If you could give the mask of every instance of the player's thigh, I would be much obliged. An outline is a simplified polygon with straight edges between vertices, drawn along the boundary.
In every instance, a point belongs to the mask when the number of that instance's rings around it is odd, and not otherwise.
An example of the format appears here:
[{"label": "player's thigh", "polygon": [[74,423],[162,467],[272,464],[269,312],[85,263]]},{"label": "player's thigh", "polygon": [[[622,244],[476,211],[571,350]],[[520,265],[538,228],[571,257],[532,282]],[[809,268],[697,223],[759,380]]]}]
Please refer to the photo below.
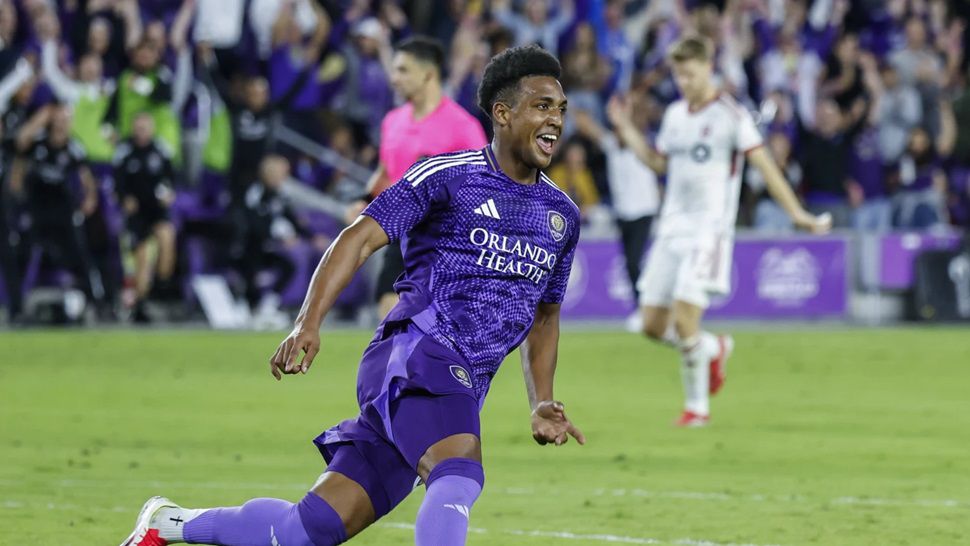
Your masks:
[{"label": "player's thigh", "polygon": [[454,394],[438,395],[422,392],[405,394],[393,403],[391,422],[396,444],[402,455],[425,481],[430,473],[438,463],[450,458],[463,458],[481,462],[480,425],[478,401],[466,394]]},{"label": "player's thigh", "polygon": [[687,339],[697,334],[700,330],[700,324],[706,308],[691,302],[678,299],[673,302],[673,315],[674,325],[678,335],[682,339]]},{"label": "player's thigh", "polygon": [[378,435],[368,439],[338,444],[332,453],[327,470],[313,490],[331,505],[340,516],[350,537],[359,532],[391,511],[410,494],[418,483],[418,476],[394,445]]},{"label": "player's thigh", "polygon": [[648,337],[658,340],[663,339],[669,326],[671,311],[670,307],[664,307],[647,305],[641,307],[641,313],[643,321],[643,333]]},{"label": "player's thigh", "polygon": [[652,247],[648,256],[646,265],[637,282],[637,288],[640,294],[639,306],[644,307],[669,307],[672,301],[673,292],[682,260],[681,255],[672,248],[670,242],[664,239],[658,239]]}]

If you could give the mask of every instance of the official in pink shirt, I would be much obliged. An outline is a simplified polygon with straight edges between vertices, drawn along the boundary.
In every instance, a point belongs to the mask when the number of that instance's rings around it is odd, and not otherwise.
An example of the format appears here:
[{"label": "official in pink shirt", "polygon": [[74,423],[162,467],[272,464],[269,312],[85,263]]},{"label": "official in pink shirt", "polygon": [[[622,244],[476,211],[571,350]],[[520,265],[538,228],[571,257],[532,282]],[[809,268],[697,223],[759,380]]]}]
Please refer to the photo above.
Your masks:
[{"label": "official in pink shirt", "polygon": [[[390,81],[396,92],[406,100],[405,104],[388,112],[382,121],[378,168],[369,182],[369,193],[373,198],[398,180],[417,161],[427,156],[469,149],[481,149],[488,143],[481,122],[444,94],[442,86],[444,51],[440,43],[432,38],[416,36],[403,41],[396,46]],[[393,288],[394,282],[403,271],[403,260],[399,246],[390,245],[385,255],[377,283],[377,292],[380,316],[384,318],[397,302],[397,295]]]}]

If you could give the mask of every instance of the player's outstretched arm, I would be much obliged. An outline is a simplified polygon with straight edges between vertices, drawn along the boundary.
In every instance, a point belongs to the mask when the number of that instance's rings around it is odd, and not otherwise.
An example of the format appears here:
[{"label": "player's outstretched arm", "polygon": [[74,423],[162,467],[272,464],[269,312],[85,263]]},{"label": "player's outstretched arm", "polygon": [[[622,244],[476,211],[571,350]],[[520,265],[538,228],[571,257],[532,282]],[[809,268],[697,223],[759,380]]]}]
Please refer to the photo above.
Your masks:
[{"label": "player's outstretched arm", "polygon": [[667,169],[667,158],[653,149],[639,128],[633,123],[631,108],[628,99],[613,96],[607,104],[607,116],[610,122],[616,129],[625,145],[631,149],[637,157],[642,162],[658,175],[664,174]]},{"label": "player's outstretched arm", "polygon": [[535,320],[531,330],[520,349],[523,371],[532,414],[532,429],[534,438],[541,446],[551,442],[558,446],[566,443],[570,434],[581,444],[585,444],[585,437],[579,429],[572,424],[565,414],[563,402],[555,401],[553,395],[553,386],[558,350],[560,304],[540,303],[537,310]]},{"label": "player's outstretched arm", "polygon": [[[306,373],[320,347],[319,329],[324,318],[338,296],[351,280],[354,274],[374,252],[388,243],[388,237],[376,220],[362,214],[354,223],[342,231],[323,255],[313,275],[309,289],[292,331],[282,342],[270,360],[272,374],[279,380],[285,374]],[[298,364],[297,358],[302,350],[304,356]]]},{"label": "player's outstretched arm", "polygon": [[797,227],[816,234],[824,234],[830,231],[832,224],[831,215],[826,214],[815,216],[804,209],[777,165],[764,147],[758,147],[748,153],[747,157],[750,163],[760,171],[765,181],[767,189],[772,197],[787,213]]}]

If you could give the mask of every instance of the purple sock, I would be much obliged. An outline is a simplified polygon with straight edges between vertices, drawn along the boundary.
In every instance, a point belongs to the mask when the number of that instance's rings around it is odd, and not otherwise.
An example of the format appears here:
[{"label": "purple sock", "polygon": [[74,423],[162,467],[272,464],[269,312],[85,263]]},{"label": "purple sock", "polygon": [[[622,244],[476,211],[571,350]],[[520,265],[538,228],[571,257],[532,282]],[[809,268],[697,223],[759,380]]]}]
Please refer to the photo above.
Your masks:
[{"label": "purple sock", "polygon": [[239,507],[210,509],[185,524],[183,534],[187,543],[227,546],[334,546],[346,540],[344,526],[339,516],[324,500],[315,494],[310,493],[297,505],[283,500],[264,498],[251,500]]},{"label": "purple sock", "polygon": [[415,532],[415,546],[459,546],[465,544],[469,522],[470,509],[481,493],[484,483],[484,474],[481,463],[468,459],[454,458],[443,461],[436,465],[429,476],[426,494],[417,516]]}]

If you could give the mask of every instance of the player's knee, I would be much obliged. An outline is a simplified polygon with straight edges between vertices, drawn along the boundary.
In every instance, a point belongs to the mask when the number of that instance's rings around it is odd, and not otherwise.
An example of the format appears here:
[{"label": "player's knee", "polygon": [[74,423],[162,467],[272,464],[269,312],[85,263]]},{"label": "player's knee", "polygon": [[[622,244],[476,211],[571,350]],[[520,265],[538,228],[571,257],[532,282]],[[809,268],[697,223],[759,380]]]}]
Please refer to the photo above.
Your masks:
[{"label": "player's knee", "polygon": [[482,463],[473,459],[456,457],[443,460],[432,469],[426,481],[429,493],[434,488],[435,496],[447,498],[461,505],[470,507],[478,498],[484,486],[485,478]]},{"label": "player's knee", "polygon": [[348,539],[347,524],[334,508],[317,494],[309,492],[297,506],[298,513],[303,527],[313,546],[335,546],[344,542]]}]

